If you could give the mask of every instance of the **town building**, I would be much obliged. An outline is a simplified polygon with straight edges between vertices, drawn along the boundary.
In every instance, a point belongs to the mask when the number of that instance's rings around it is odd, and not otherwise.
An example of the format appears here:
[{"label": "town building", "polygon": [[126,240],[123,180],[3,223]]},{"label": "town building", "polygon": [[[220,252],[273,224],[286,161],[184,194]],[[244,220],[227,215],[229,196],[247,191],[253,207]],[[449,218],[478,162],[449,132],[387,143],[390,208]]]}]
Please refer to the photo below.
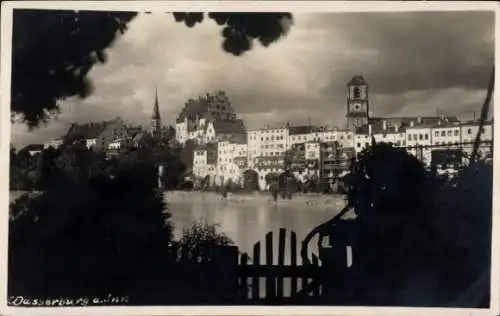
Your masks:
[{"label": "town building", "polygon": [[20,150],[20,152],[26,152],[30,155],[28,156],[34,156],[41,153],[44,149],[44,145],[42,144],[29,144]]},{"label": "town building", "polygon": [[212,186],[215,185],[217,172],[217,163],[218,145],[215,143],[209,143],[204,145],[200,145],[194,150],[193,165],[193,173],[195,177],[202,179],[208,178],[208,184]]},{"label": "town building", "polygon": [[255,165],[257,156],[258,157],[283,156],[288,147],[288,141],[290,129],[289,126],[273,127],[266,126],[266,127],[262,129],[247,131],[248,156],[248,163],[251,168]]},{"label": "town building", "polygon": [[217,175],[215,181],[216,185],[223,185],[230,181],[234,183],[240,183],[242,180],[241,174],[246,170],[247,166],[246,162],[248,149],[246,142],[242,141],[221,141],[217,143]]},{"label": "town building", "polygon": [[176,140],[182,144],[191,139],[196,141],[201,144],[204,143],[221,141],[236,137],[241,139],[246,138],[245,126],[243,120],[238,119],[229,99],[223,90],[212,94],[207,94],[198,98],[198,100],[192,99],[188,100],[176,120]]},{"label": "town building", "polygon": [[384,121],[374,121],[366,126],[363,126],[357,129],[355,135],[355,144],[354,148],[357,155],[358,154],[371,145],[373,140],[377,143],[385,143],[390,144],[395,147],[406,147],[406,131],[405,127],[401,127],[397,124],[389,125],[387,121],[383,120]]},{"label": "town building", "polygon": [[55,149],[57,149],[63,145],[63,140],[61,139],[55,139],[47,142],[43,145],[43,149],[47,149],[47,148],[51,147]]},{"label": "town building", "polygon": [[[460,126],[460,137],[461,147],[464,152],[469,156],[472,154],[473,148],[478,134],[480,130],[480,122],[477,120],[473,120],[462,123]],[[494,126],[492,121],[486,121],[483,125],[479,140],[478,152],[480,156],[484,157],[488,155],[492,154],[493,144],[493,126]]]},{"label": "town building", "polygon": [[106,151],[110,143],[118,139],[127,137],[127,128],[122,119],[118,117],[114,120],[101,122],[93,122],[85,124],[81,124],[73,123],[68,130],[64,138],[69,141],[74,143],[77,142],[83,143],[87,148],[100,151]]},{"label": "town building", "polygon": [[[457,117],[441,114],[434,116],[397,117],[376,117],[371,114],[368,93],[368,85],[362,76],[355,76],[347,83],[347,99],[346,128],[332,128],[312,125],[292,126],[287,122],[284,126],[266,127],[246,132],[245,137],[241,137],[244,126],[234,129],[235,116],[232,107],[224,108],[219,103],[219,110],[225,110],[221,120],[221,114],[215,115],[220,119],[214,119],[209,112],[217,102],[207,100],[211,98],[209,95],[197,101],[190,100],[179,117],[177,128],[181,133],[177,135],[179,139],[198,139],[200,143],[219,142],[217,153],[216,180],[221,184],[231,178],[235,183],[245,171],[252,170],[256,171],[261,189],[266,187],[266,175],[273,173],[278,174],[288,169],[301,179],[316,175],[321,179],[331,181],[348,172],[353,159],[374,142],[391,144],[397,148],[403,148],[423,162],[426,167],[431,166],[433,158],[440,157],[443,151],[462,150],[471,153],[476,135],[479,130],[479,123],[475,121],[461,123]],[[480,140],[491,140],[493,135],[492,122],[486,122]],[[480,145],[480,153],[491,152],[491,142]],[[233,149],[235,144],[247,142],[237,150]],[[217,128],[217,124],[228,124],[229,128]],[[238,155],[233,155],[236,150]]]},{"label": "town building", "polygon": [[437,148],[441,146],[445,148],[456,147],[458,148],[461,142],[461,126],[459,122],[450,123],[444,120],[439,120],[436,125],[432,126],[432,142],[433,148]]},{"label": "town building", "polygon": [[417,120],[417,122],[413,121],[410,122],[410,126],[406,126],[406,148],[408,152],[416,157],[425,165],[428,166],[431,164],[431,149],[432,141],[431,137],[432,131],[432,125],[425,124],[422,120]]},{"label": "town building", "polygon": [[326,182],[332,183],[336,178],[349,170],[352,160],[356,155],[355,151],[353,147],[341,147],[338,142],[322,142],[321,145],[321,151],[320,178]]}]

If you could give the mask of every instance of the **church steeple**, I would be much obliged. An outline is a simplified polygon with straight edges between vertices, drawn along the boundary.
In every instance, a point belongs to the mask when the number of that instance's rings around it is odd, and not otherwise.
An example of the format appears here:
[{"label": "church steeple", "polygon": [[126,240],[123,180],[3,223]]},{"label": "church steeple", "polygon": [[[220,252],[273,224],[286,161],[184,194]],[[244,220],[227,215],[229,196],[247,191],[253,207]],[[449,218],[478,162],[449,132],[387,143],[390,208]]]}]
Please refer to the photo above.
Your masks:
[{"label": "church steeple", "polygon": [[152,119],[155,120],[160,120],[159,108],[158,99],[157,88],[155,88],[155,99],[153,112]]},{"label": "church steeple", "polygon": [[154,135],[155,134],[159,133],[161,129],[161,119],[159,111],[159,104],[158,97],[157,88],[155,88],[155,98],[153,111],[151,119],[151,123],[152,123],[151,127],[151,131]]}]

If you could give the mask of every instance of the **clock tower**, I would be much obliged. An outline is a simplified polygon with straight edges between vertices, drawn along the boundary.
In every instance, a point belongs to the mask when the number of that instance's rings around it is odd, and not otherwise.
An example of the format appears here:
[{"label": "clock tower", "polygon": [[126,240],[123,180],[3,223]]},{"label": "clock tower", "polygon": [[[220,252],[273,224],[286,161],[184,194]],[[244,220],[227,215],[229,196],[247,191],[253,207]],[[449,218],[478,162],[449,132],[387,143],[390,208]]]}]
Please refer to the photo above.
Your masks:
[{"label": "clock tower", "polygon": [[369,111],[368,88],[367,84],[362,76],[354,76],[347,84],[348,93],[347,98],[347,113],[346,115],[348,128],[353,129],[363,126],[368,124],[369,118]]}]

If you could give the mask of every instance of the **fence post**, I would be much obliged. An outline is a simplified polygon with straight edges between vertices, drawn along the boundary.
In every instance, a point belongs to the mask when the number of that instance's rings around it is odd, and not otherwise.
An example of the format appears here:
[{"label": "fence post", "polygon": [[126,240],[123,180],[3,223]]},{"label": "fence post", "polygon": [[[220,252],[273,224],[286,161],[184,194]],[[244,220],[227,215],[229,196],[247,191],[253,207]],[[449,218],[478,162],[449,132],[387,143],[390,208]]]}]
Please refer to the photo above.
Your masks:
[{"label": "fence post", "polygon": [[[279,232],[278,256],[278,266],[284,268],[285,264],[285,250],[286,234],[286,230],[282,227]],[[278,276],[277,281],[277,297],[282,298],[284,297],[284,280],[283,276]]]},{"label": "fence post", "polygon": [[212,277],[216,278],[213,284],[218,284],[217,288],[218,292],[217,298],[227,302],[228,300],[235,301],[238,295],[238,275],[237,271],[238,267],[238,248],[234,246],[217,246],[213,248],[212,264],[213,268],[213,273]]},{"label": "fence post", "polygon": [[240,263],[241,268],[240,271],[241,273],[239,277],[240,277],[241,294],[241,298],[243,301],[247,299],[248,299],[248,276],[246,266],[247,268],[248,260],[248,254],[246,253],[241,254]]},{"label": "fence post", "polygon": [[[273,266],[273,235],[272,231],[266,234],[266,266],[271,267]],[[268,299],[275,298],[276,294],[275,279],[273,276],[267,274],[266,279],[266,299]]]},{"label": "fence post", "polygon": [[[253,276],[252,281],[252,290],[251,299],[258,299],[260,296],[260,278],[257,276]],[[257,268],[260,264],[260,241],[254,245],[253,250],[253,266]]]},{"label": "fence post", "polygon": [[[291,247],[291,265],[294,269],[297,265],[297,239],[296,234],[293,230],[291,233],[290,247]],[[292,276],[291,281],[291,295],[292,297],[296,296],[297,292],[297,278],[296,276]]]}]

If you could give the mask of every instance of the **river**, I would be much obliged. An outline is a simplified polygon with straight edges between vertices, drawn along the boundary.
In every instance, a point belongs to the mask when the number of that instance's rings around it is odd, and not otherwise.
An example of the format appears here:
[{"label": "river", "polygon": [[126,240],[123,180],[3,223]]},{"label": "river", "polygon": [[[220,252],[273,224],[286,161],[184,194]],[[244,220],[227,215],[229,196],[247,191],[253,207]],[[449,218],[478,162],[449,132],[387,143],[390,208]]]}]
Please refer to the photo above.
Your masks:
[{"label": "river", "polygon": [[[334,216],[344,205],[343,198],[339,196],[299,196],[289,200],[270,201],[269,195],[239,195],[229,196],[226,201],[212,193],[174,192],[165,195],[175,228],[174,234],[177,238],[181,236],[182,230],[190,228],[195,220],[204,218],[209,224],[219,224],[218,230],[224,233],[233,240],[241,252],[247,252],[252,258],[252,250],[255,243],[261,240],[262,246],[261,254],[265,252],[265,235],[270,231],[274,231],[274,253],[277,253],[278,238],[277,234],[280,228],[294,231],[297,235],[297,241],[300,242],[311,229]],[[285,263],[290,262],[289,236],[287,236],[285,257]],[[11,201],[20,196],[21,192],[10,192]],[[316,242],[311,242],[312,250],[315,250]]]}]

